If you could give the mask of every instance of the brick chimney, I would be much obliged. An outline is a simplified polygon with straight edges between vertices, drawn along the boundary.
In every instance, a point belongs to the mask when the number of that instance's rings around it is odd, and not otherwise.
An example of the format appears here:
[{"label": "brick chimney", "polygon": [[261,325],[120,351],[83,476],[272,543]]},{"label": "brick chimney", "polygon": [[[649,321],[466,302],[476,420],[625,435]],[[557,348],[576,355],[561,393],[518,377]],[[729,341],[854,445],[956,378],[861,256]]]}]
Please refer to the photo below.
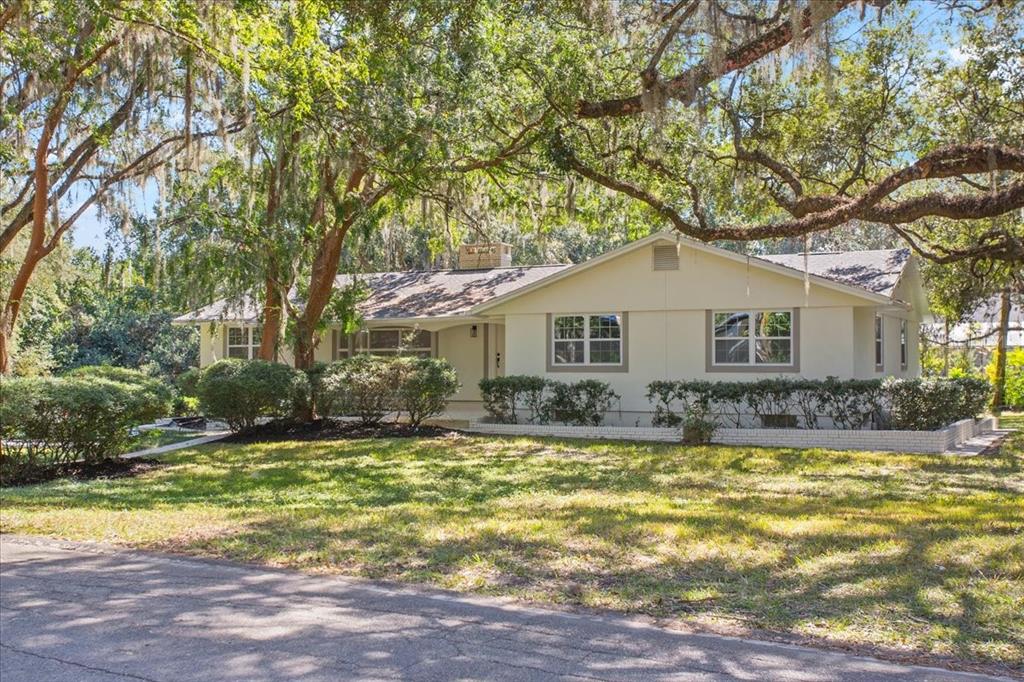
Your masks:
[{"label": "brick chimney", "polygon": [[504,243],[480,243],[476,244],[462,244],[459,249],[458,270],[485,269],[511,266],[512,258],[512,248],[510,244]]}]

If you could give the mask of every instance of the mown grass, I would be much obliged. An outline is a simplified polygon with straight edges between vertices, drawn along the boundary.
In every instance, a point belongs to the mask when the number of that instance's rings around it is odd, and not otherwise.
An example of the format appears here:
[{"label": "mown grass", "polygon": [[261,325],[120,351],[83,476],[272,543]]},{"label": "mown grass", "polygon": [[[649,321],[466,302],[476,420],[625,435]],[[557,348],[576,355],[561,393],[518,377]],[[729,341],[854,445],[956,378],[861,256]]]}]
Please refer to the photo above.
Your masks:
[{"label": "mown grass", "polygon": [[297,568],[417,582],[528,599],[647,613],[715,627],[727,625],[968,660],[1018,664],[1024,657],[1024,437],[1017,435],[998,455],[969,458],[732,447],[706,447],[471,437],[205,446],[166,455],[170,466],[134,479],[82,482],[65,481],[0,491],[1,531],[106,541]]}]

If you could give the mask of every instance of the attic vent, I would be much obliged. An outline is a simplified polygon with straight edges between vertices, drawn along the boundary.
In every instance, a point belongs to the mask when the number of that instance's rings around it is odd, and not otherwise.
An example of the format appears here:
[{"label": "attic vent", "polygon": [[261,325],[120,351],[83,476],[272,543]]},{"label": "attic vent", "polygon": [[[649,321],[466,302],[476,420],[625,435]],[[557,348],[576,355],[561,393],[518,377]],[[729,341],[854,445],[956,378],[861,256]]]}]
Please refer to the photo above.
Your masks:
[{"label": "attic vent", "polygon": [[658,271],[679,270],[679,255],[676,246],[669,245],[653,246],[653,270]]}]

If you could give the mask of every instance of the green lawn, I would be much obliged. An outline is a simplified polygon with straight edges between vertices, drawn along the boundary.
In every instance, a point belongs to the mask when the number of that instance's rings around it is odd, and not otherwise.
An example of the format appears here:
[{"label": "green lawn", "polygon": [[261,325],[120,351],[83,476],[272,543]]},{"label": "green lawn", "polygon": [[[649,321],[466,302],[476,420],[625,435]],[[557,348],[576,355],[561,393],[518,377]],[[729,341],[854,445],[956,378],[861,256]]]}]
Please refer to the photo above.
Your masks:
[{"label": "green lawn", "polygon": [[204,446],[167,455],[170,466],[133,479],[85,482],[63,481],[0,492],[0,531],[107,541],[305,569],[436,584],[445,587],[664,616],[715,629],[763,629],[794,636],[980,661],[1012,663],[1024,660],[1024,437],[1018,435],[998,456],[969,458],[730,447],[693,447],[474,437]]}]

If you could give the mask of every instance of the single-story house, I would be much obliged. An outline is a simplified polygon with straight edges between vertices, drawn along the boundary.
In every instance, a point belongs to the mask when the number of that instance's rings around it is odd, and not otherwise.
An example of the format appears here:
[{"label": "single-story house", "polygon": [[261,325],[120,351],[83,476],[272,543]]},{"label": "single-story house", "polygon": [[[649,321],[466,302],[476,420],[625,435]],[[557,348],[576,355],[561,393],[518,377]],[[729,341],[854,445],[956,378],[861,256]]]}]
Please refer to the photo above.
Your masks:
[{"label": "single-story house", "polygon": [[[452,406],[463,413],[480,412],[480,378],[514,374],[537,375],[567,381],[589,378],[606,379],[621,396],[621,410],[608,420],[629,424],[643,422],[652,409],[646,397],[648,383],[657,379],[752,380],[773,376],[860,378],[919,375],[918,328],[929,313],[916,260],[907,249],[750,257],[663,231],[576,265],[511,266],[511,247],[506,244],[466,245],[460,251],[460,267],[453,270],[359,274],[370,294],[359,306],[364,328],[352,336],[335,329],[324,332],[316,352],[317,360],[330,361],[363,352],[385,355],[399,352],[444,357],[457,369],[462,385]],[[233,304],[224,299],[175,319],[176,323],[200,326],[202,366],[224,357],[254,358],[260,342],[259,309],[251,300]],[[337,287],[350,285],[352,275],[339,275]]]}]

